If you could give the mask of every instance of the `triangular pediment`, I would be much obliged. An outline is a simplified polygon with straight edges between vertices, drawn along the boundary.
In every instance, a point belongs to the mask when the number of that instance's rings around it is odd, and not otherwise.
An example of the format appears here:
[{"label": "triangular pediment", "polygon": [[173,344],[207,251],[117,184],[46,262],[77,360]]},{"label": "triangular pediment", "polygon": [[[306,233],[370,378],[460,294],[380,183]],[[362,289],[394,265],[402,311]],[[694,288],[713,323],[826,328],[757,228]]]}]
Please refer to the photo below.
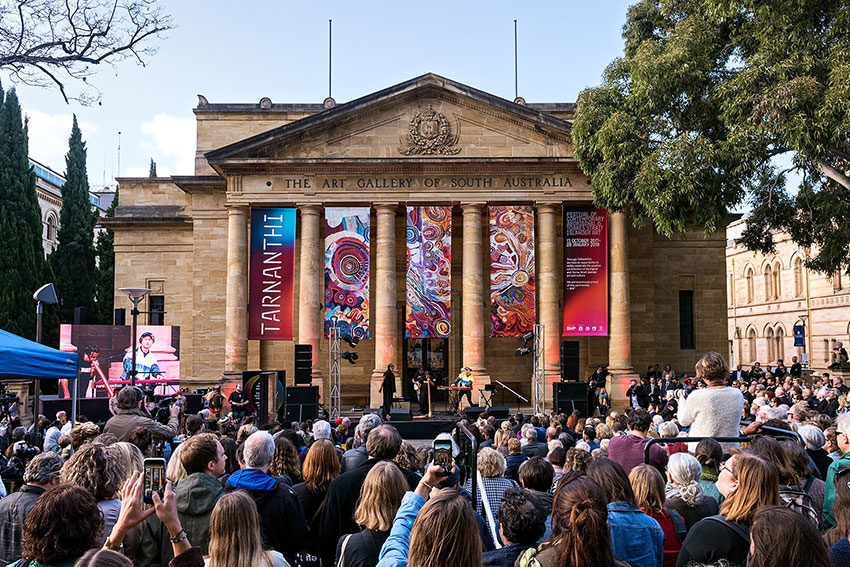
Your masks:
[{"label": "triangular pediment", "polygon": [[428,74],[296,121],[204,154],[211,165],[257,160],[284,159],[288,160],[355,159],[361,158],[386,159],[444,158],[448,159],[493,158],[571,158],[570,124],[539,110],[515,103],[432,74]]}]

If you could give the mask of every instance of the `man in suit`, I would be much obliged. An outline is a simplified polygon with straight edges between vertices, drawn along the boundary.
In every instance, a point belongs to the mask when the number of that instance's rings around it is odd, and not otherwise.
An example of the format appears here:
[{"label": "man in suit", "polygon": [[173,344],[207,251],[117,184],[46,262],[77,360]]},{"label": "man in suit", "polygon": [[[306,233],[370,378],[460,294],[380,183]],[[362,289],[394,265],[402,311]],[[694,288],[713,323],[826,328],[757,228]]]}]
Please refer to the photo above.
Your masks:
[{"label": "man in suit", "polygon": [[600,364],[592,375],[588,378],[587,389],[588,411],[588,417],[593,416],[598,406],[598,398],[599,388],[606,386],[606,378],[609,373],[607,370],[605,365]]},{"label": "man in suit", "polygon": [[797,356],[792,356],[792,364],[790,368],[789,374],[794,378],[801,378],[802,374],[802,365],[798,361]]},{"label": "man in suit", "polygon": [[522,448],[523,455],[530,458],[536,456],[545,457],[548,453],[548,447],[547,443],[538,441],[537,429],[530,427],[525,430],[523,435],[527,443]]},{"label": "man in suit", "polygon": [[750,373],[742,369],[742,364],[738,363],[736,369],[731,372],[729,378],[730,382],[741,381],[748,381],[750,377]]}]

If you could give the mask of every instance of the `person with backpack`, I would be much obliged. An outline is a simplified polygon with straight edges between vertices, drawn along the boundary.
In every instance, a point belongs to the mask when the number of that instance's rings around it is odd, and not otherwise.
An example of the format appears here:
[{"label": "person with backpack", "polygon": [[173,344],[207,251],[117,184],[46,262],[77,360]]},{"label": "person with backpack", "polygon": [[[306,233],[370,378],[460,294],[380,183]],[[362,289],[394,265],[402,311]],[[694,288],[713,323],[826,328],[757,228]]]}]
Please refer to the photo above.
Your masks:
[{"label": "person with backpack", "polygon": [[754,518],[756,510],[762,506],[779,506],[779,476],[775,466],[765,459],[748,450],[733,449],[730,457],[720,465],[717,487],[725,498],[719,515],[708,517],[696,523],[689,531],[682,545],[677,562],[677,567],[685,567],[692,564],[703,565],[719,564],[742,567],[746,565],[750,545],[749,530]]}]

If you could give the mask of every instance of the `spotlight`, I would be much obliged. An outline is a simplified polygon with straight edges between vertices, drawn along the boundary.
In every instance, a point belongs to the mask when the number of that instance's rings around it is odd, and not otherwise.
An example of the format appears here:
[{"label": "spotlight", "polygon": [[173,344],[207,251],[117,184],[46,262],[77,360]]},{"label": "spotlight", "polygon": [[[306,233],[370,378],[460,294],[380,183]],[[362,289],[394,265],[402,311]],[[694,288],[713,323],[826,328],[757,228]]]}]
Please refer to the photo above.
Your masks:
[{"label": "spotlight", "polygon": [[351,348],[355,348],[359,342],[360,338],[352,335],[346,332],[341,338],[341,340],[347,343]]},{"label": "spotlight", "polygon": [[532,353],[533,351],[534,350],[530,347],[526,346],[516,349],[515,354],[516,357],[520,357],[525,356]]},{"label": "spotlight", "polygon": [[358,358],[358,354],[354,352],[345,351],[340,354],[342,359],[348,360],[352,365],[355,364]]},{"label": "spotlight", "polygon": [[533,332],[529,332],[517,338],[519,344],[524,346],[525,345],[534,338],[534,334]]}]

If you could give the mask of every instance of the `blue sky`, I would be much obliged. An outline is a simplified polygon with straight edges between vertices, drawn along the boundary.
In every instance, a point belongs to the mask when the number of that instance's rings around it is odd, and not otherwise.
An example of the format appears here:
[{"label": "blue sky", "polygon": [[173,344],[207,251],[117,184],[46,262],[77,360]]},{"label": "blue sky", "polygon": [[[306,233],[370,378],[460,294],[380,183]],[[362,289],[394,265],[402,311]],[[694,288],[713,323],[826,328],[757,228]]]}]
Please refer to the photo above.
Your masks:
[{"label": "blue sky", "polygon": [[[17,90],[30,121],[30,156],[63,173],[72,113],[77,113],[88,149],[88,166],[91,185],[100,185],[118,175],[118,130],[121,134],[120,175],[147,175],[150,157],[157,162],[159,175],[192,174],[195,132],[193,109],[199,92],[211,102],[255,102],[266,95],[276,102],[320,102],[327,96],[328,20],[333,19],[333,97],[341,103],[431,71],[508,99],[514,99],[514,18],[519,25],[519,94],[530,102],[573,102],[582,88],[597,85],[604,67],[622,52],[621,30],[630,1],[617,0],[524,2],[434,1],[426,3],[361,1],[294,2],[173,0],[162,5],[171,12],[176,25],[144,68],[127,61],[103,68],[91,80],[103,94],[101,104],[88,107],[65,103],[58,92],[19,85]],[[8,77],[0,73],[4,87],[11,83]]]}]

